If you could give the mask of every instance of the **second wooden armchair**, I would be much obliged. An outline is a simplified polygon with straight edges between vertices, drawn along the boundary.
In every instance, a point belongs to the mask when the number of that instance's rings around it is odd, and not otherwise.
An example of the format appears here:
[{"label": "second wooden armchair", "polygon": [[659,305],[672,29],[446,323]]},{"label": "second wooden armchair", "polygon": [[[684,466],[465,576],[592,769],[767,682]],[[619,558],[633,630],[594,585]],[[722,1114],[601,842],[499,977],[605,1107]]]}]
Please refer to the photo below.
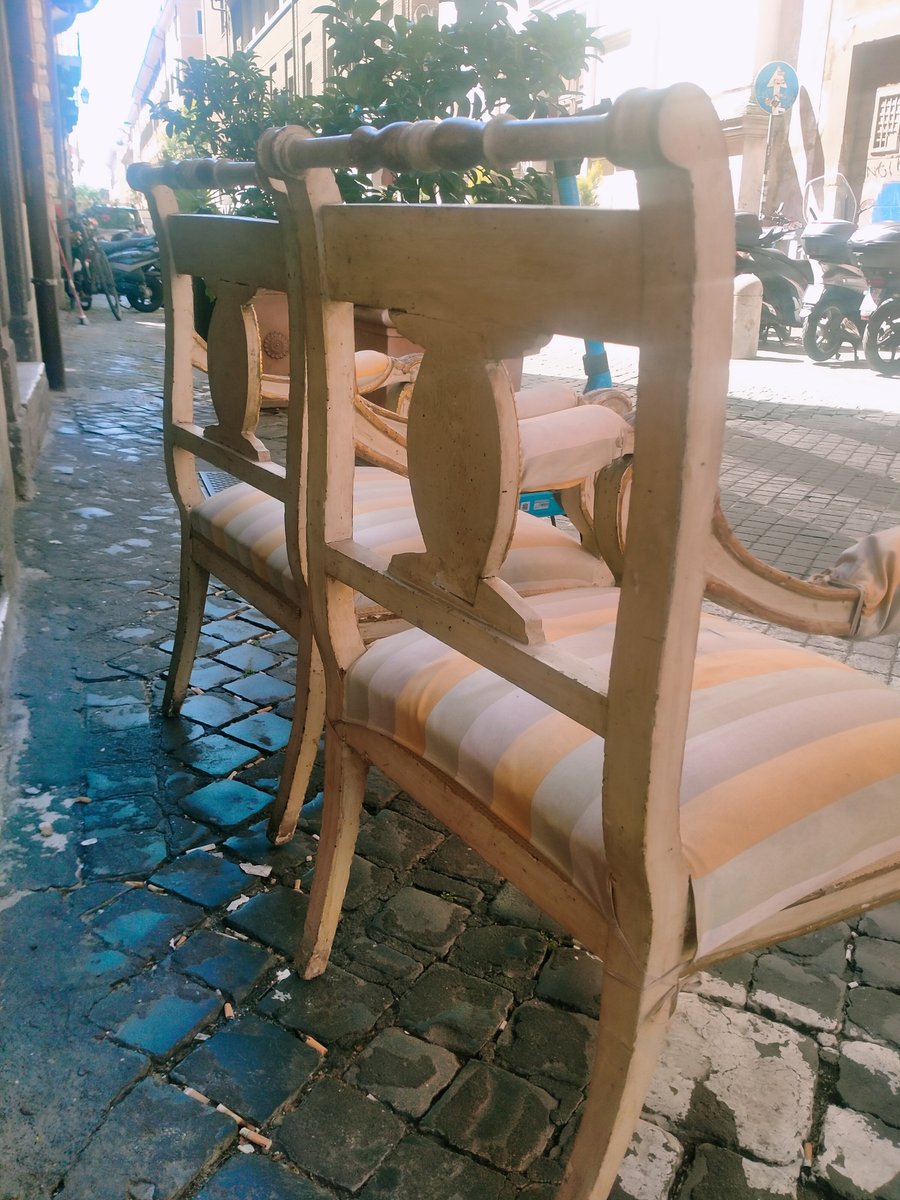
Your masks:
[{"label": "second wooden armchair", "polygon": [[[293,467],[308,478],[304,504],[287,513],[287,543],[297,589],[309,604],[327,678],[325,811],[301,959],[308,977],[325,970],[346,886],[369,763],[375,763],[605,962],[595,1068],[560,1195],[565,1200],[603,1200],[609,1193],[642,1105],[682,978],[710,964],[900,895],[900,695],[832,660],[700,614],[716,537],[713,533],[731,333],[733,224],[727,156],[716,113],[701,92],[687,86],[623,96],[606,118],[402,127],[313,142],[299,130],[273,131],[260,142],[261,168],[279,186],[295,326],[303,331],[307,384],[292,411]],[[512,393],[498,362],[539,334],[597,335],[641,347],[634,470],[626,539],[613,530],[621,587],[580,588],[523,599],[499,578],[512,539],[521,450]],[[426,348],[409,415],[409,480],[424,547],[384,560],[362,545],[354,529],[353,350],[352,303],[390,309],[401,332]],[[343,163],[426,168],[602,155],[636,172],[641,208],[631,212],[444,206],[342,206],[329,169]],[[366,646],[353,600],[357,591],[371,597],[415,627]],[[756,571],[736,549],[721,574],[733,582]],[[616,511],[601,486],[595,520]],[[848,596],[834,589],[834,608],[848,618]]]}]

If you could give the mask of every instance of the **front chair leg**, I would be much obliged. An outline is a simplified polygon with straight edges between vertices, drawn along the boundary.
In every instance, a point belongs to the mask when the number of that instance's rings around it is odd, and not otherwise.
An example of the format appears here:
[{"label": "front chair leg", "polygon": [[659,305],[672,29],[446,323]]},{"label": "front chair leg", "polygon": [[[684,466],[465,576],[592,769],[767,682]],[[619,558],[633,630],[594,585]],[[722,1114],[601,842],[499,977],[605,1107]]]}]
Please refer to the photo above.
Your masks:
[{"label": "front chair leg", "polygon": [[196,655],[203,618],[209,580],[209,572],[192,558],[189,538],[183,545],[181,558],[179,603],[176,630],[162,706],[163,714],[167,716],[177,715],[185,698]]},{"label": "front chair leg", "polygon": [[368,769],[368,762],[344,741],[333,727],[326,725],[324,801],[323,816],[312,887],[302,943],[296,963],[307,979],[321,975],[327,966],[346,890],[357,837]]},{"label": "front chair leg", "polygon": [[293,837],[309,783],[324,722],[325,700],[325,686],[321,659],[311,635],[302,631],[296,662],[295,709],[280,784],[268,825],[268,837],[276,846],[285,843]]},{"label": "front chair leg", "polygon": [[[658,991],[643,991],[605,973],[602,984],[598,1036],[591,1079],[589,1083],[581,1121],[564,1179],[555,1200],[607,1200],[627,1151],[663,1046],[675,996],[660,998]],[[611,960],[607,969],[616,970]]]}]

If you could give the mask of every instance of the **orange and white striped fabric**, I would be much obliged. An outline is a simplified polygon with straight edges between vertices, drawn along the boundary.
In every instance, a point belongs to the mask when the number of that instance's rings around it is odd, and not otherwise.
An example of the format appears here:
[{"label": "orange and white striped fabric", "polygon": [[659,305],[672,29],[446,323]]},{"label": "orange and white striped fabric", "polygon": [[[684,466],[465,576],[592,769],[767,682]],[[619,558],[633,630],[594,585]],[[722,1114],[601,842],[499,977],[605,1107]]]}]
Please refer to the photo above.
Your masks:
[{"label": "orange and white striped fabric", "polygon": [[[294,600],[298,599],[287,557],[283,504],[247,484],[239,483],[202,501],[191,512],[192,528],[238,562]],[[545,520],[520,512],[517,517],[516,534],[500,575],[523,596],[530,596],[544,591],[593,586],[609,578],[604,566],[574,539]],[[354,492],[354,539],[384,557],[385,566],[393,554],[424,550],[407,478],[377,467],[357,467]],[[374,605],[362,597],[359,603],[361,617]]]},{"label": "orange and white striped fabric", "polygon": [[[862,869],[900,858],[900,694],[844,664],[704,615],[698,644],[680,800],[682,844],[691,879],[701,955],[709,953],[773,914]],[[408,630],[374,645],[352,666],[346,681],[345,720],[383,732],[456,780],[552,862],[590,899],[602,906],[606,891],[601,805],[603,740],[582,726],[418,630]],[[602,672],[610,667],[619,591],[603,588],[544,595],[530,602],[543,618],[546,636]]]}]

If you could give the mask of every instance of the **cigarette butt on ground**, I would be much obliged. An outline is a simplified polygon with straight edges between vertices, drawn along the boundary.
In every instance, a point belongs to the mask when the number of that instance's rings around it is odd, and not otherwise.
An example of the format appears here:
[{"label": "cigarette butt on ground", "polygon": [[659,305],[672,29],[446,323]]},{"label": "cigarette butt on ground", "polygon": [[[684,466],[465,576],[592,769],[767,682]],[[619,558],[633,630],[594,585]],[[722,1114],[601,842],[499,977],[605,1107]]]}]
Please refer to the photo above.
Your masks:
[{"label": "cigarette butt on ground", "polygon": [[210,1102],[209,1098],[199,1091],[191,1087],[186,1087],[184,1090],[184,1094],[204,1104],[209,1104]]},{"label": "cigarette butt on ground", "polygon": [[238,1133],[240,1137],[263,1149],[267,1150],[271,1148],[272,1140],[251,1127],[243,1125]]},{"label": "cigarette butt on ground", "polygon": [[324,1056],[327,1052],[327,1048],[311,1036],[307,1035],[304,1039],[307,1045],[308,1045],[320,1054]]},{"label": "cigarette butt on ground", "polygon": [[812,1167],[814,1151],[814,1142],[805,1142],[803,1145],[803,1155],[804,1165],[807,1169]]},{"label": "cigarette butt on ground", "polygon": [[230,1002],[225,1002],[223,1010],[224,1014],[227,1019],[233,1019],[235,1015],[235,1011],[233,1007]]},{"label": "cigarette butt on ground", "polygon": [[302,884],[300,879],[295,879],[293,885],[293,890],[296,892],[302,892]]},{"label": "cigarette butt on ground", "polygon": [[216,1111],[217,1111],[233,1119],[238,1125],[242,1126],[246,1124],[245,1119],[224,1105],[220,1103],[216,1105]]}]

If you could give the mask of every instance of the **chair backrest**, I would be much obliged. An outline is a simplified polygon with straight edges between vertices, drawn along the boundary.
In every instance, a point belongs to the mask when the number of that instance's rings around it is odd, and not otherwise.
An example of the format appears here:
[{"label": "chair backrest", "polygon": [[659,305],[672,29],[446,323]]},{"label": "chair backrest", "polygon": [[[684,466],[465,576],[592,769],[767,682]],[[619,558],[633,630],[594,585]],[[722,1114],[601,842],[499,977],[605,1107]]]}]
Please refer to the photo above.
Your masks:
[{"label": "chair backrest", "polygon": [[[364,649],[354,629],[352,589],[362,592],[606,738],[603,814],[612,874],[640,866],[633,879],[680,856],[676,803],[704,578],[704,552],[717,488],[729,360],[734,228],[730,180],[719,121],[708,99],[690,84],[659,92],[630,92],[604,117],[523,122],[502,117],[483,127],[467,121],[392,127],[340,139],[312,139],[302,130],[271,131],[259,143],[259,169],[280,187],[290,276],[303,281],[293,298],[305,337],[308,390],[292,419],[308,424],[308,535],[310,596],[332,695],[339,695],[343,672]],[[519,476],[518,439],[512,389],[499,361],[549,332],[640,346],[634,476],[616,636],[608,672],[559,653],[532,610],[496,577],[512,536]],[[425,552],[394,557],[386,571],[352,541],[353,302],[390,310],[399,331],[425,348],[409,415],[409,475]],[[349,206],[341,204],[329,167],[413,164],[424,167],[602,156],[636,172],[640,207],[632,212],[521,206]]]},{"label": "chair backrest", "polygon": [[[271,462],[269,451],[257,435],[261,399],[262,363],[259,327],[253,305],[255,295],[262,290],[285,293],[286,281],[278,222],[254,218],[179,212],[176,190],[218,187],[233,188],[256,182],[255,165],[198,160],[152,166],[138,163],[129,168],[129,183],[146,194],[160,248],[167,329],[164,404],[164,442],[169,482],[183,514],[203,498],[197,471],[197,458],[283,501],[288,493],[284,468]],[[198,279],[214,299],[204,358],[216,421],[203,427],[196,423],[193,369],[196,350],[194,323],[194,281]]]}]

